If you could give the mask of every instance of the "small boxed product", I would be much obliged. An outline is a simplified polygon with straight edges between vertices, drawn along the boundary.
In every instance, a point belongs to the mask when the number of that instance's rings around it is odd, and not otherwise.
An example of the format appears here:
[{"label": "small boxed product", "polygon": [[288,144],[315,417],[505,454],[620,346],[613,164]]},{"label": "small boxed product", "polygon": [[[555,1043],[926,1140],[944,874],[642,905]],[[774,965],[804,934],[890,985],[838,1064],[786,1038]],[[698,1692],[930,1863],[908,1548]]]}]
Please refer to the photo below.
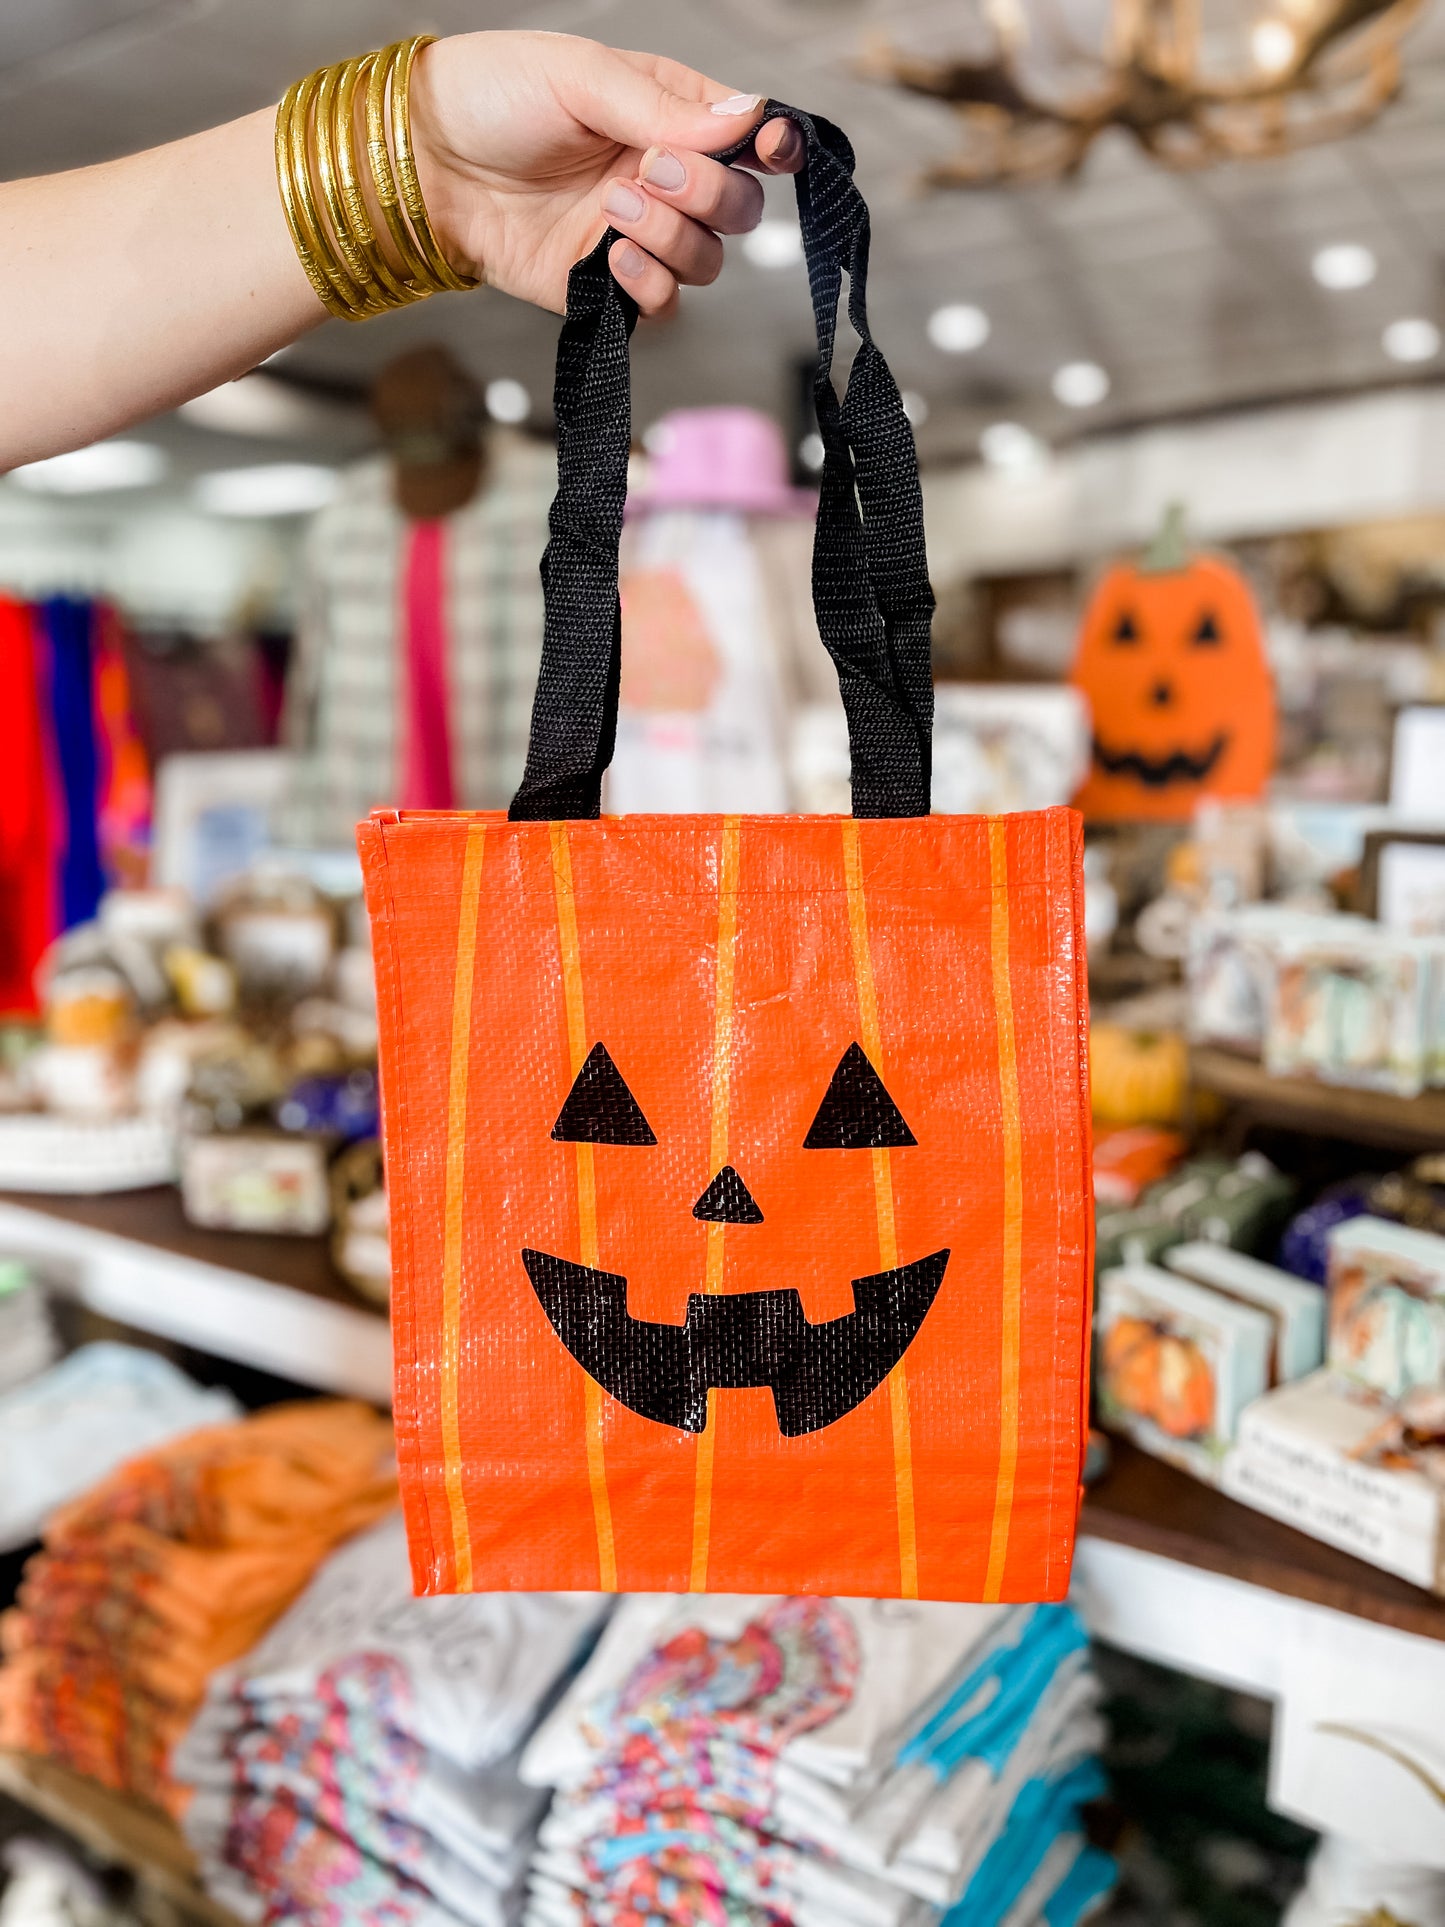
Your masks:
[{"label": "small boxed product", "polygon": [[1218,1481],[1221,1464],[1243,1408],[1266,1390],[1273,1325],[1266,1313],[1152,1265],[1130,1265],[1106,1272],[1099,1281],[1095,1323],[1097,1399],[1101,1418],[1146,1450],[1211,1483]]},{"label": "small boxed product", "polygon": [[1168,1268],[1243,1304],[1252,1306],[1269,1316],[1273,1330],[1270,1358],[1270,1384],[1293,1381],[1321,1367],[1325,1345],[1325,1295],[1318,1287],[1242,1253],[1212,1242],[1194,1241],[1172,1247],[1165,1258]]},{"label": "small boxed product", "polygon": [[283,1234],[316,1235],[327,1231],[331,1218],[331,1200],[325,1147],[316,1139],[280,1134],[241,1132],[192,1137],[181,1147],[181,1191],[186,1218],[204,1228]]},{"label": "small boxed product", "polygon": [[1224,1462],[1223,1489],[1232,1496],[1312,1536],[1436,1592],[1445,1590],[1445,1395],[1435,1389],[1412,1392],[1398,1405],[1325,1369],[1273,1391],[1250,1406],[1240,1420],[1236,1445]]},{"label": "small boxed product", "polygon": [[1363,918],[1324,916],[1273,903],[1258,903],[1231,909],[1210,909],[1196,918],[1191,928],[1186,968],[1189,997],[1189,1035],[1194,1042],[1221,1045],[1257,1056],[1263,1050],[1275,994],[1281,949],[1286,940],[1338,932],[1342,926],[1368,933],[1376,927]]},{"label": "small boxed product", "polygon": [[1143,1191],[1171,1172],[1185,1153],[1186,1141],[1177,1133],[1152,1125],[1100,1127],[1094,1132],[1092,1168],[1094,1198],[1099,1205],[1128,1206],[1135,1204]]},{"label": "small boxed product", "polygon": [[[1415,1096],[1423,1090],[1434,1063],[1434,988],[1436,943],[1367,926],[1289,937],[1282,941],[1265,1039],[1264,1062],[1272,1075],[1313,1075],[1323,1082]],[[1340,917],[1339,927],[1354,922]]]},{"label": "small boxed product", "polygon": [[1365,1214],[1339,1224],[1329,1233],[1327,1358],[1330,1366],[1385,1396],[1398,1398],[1415,1386],[1445,1386],[1445,1238]]}]

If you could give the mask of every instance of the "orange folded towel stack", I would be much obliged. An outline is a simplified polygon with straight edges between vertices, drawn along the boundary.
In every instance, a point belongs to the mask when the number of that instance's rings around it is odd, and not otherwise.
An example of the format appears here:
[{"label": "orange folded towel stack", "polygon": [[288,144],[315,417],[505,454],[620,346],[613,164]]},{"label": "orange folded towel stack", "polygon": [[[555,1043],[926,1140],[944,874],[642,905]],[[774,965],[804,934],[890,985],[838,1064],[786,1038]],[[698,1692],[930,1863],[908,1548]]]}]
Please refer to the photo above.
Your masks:
[{"label": "orange folded towel stack", "polygon": [[16,1608],[0,1620],[0,1747],[50,1755],[116,1790],[144,1797],[179,1816],[187,1797],[169,1775],[170,1752],[191,1721],[213,1671],[244,1654],[299,1594],[333,1546],[380,1518],[397,1500],[391,1423],[360,1403],[317,1401],[276,1407],[236,1423],[205,1428],[130,1461],[81,1499],[54,1515],[22,1581]]}]

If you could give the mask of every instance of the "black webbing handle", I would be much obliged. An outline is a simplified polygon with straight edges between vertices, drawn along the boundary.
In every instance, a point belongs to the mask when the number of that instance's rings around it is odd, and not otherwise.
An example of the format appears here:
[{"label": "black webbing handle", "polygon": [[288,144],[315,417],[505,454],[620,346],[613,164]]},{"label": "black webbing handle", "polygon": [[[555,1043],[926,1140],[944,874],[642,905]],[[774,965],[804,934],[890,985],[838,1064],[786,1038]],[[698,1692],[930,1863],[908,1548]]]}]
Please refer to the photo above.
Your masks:
[{"label": "black webbing handle", "polygon": [[[825,453],[813,561],[813,598],[820,633],[837,671],[849,729],[854,816],[917,816],[929,813],[933,698],[930,651],[933,598],[928,579],[916,451],[897,385],[869,331],[866,294],[870,223],[867,207],[853,180],[854,156],[846,135],[827,121],[769,101],[763,118],[790,117],[806,138],[807,163],[794,180],[818,338],[815,405]],[[560,475],[542,567],[545,607],[544,642],[525,773],[509,813],[514,820],[584,819],[600,814],[601,783],[615,745],[621,645],[618,562],[630,440],[629,340],[638,311],[607,268],[611,230],[569,276],[567,315],[561,330],[554,395]],[[849,278],[848,314],[860,343],[840,402],[831,379],[843,271]],[[752,142],[748,141],[716,158],[730,162]]]}]

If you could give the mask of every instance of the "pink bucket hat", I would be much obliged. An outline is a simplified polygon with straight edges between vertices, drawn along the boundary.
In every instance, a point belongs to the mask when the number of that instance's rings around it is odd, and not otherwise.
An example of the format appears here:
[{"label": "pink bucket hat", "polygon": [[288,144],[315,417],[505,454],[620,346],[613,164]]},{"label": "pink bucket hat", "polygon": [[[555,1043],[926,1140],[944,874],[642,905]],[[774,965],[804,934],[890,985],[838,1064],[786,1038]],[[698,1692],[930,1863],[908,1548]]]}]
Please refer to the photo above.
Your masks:
[{"label": "pink bucket hat", "polygon": [[733,406],[676,410],[657,423],[646,487],[627,498],[628,515],[678,508],[719,508],[764,515],[813,515],[817,506],[816,493],[789,485],[787,451],[781,430],[771,418],[751,408]]}]

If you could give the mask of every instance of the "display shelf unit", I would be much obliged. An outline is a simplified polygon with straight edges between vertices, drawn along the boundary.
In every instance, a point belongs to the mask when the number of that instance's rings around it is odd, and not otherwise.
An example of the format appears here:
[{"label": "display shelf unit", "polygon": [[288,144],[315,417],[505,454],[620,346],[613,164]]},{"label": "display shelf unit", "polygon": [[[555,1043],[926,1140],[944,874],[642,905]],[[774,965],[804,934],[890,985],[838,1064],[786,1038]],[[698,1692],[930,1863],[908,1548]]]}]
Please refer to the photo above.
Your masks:
[{"label": "display shelf unit", "polygon": [[192,1852],[176,1825],[159,1809],[111,1791],[49,1759],[0,1750],[0,1791],[41,1819],[69,1834],[101,1862],[127,1870],[151,1897],[158,1897],[179,1920],[205,1927],[240,1927],[235,1916],[212,1900],[201,1885]]},{"label": "display shelf unit", "polygon": [[1079,1527],[1083,1535],[1257,1587],[1274,1594],[1445,1643],[1445,1600],[1259,1513],[1119,1438],[1111,1438],[1111,1469],[1086,1495]]},{"label": "display shelf unit", "polygon": [[1196,1046],[1190,1052],[1190,1076],[1192,1089],[1219,1097],[1248,1117],[1262,1124],[1409,1153],[1445,1148],[1445,1090],[1432,1090],[1410,1099],[1383,1092],[1328,1085],[1310,1078],[1273,1076],[1257,1060],[1223,1049]]},{"label": "display shelf unit", "polygon": [[0,1255],[25,1259],[51,1287],[115,1321],[323,1390],[383,1404],[390,1400],[391,1371],[389,1332],[385,1314],[359,1298],[334,1269],[325,1238],[272,1237],[197,1229],[185,1220],[175,1188],[94,1197],[0,1194]]}]

